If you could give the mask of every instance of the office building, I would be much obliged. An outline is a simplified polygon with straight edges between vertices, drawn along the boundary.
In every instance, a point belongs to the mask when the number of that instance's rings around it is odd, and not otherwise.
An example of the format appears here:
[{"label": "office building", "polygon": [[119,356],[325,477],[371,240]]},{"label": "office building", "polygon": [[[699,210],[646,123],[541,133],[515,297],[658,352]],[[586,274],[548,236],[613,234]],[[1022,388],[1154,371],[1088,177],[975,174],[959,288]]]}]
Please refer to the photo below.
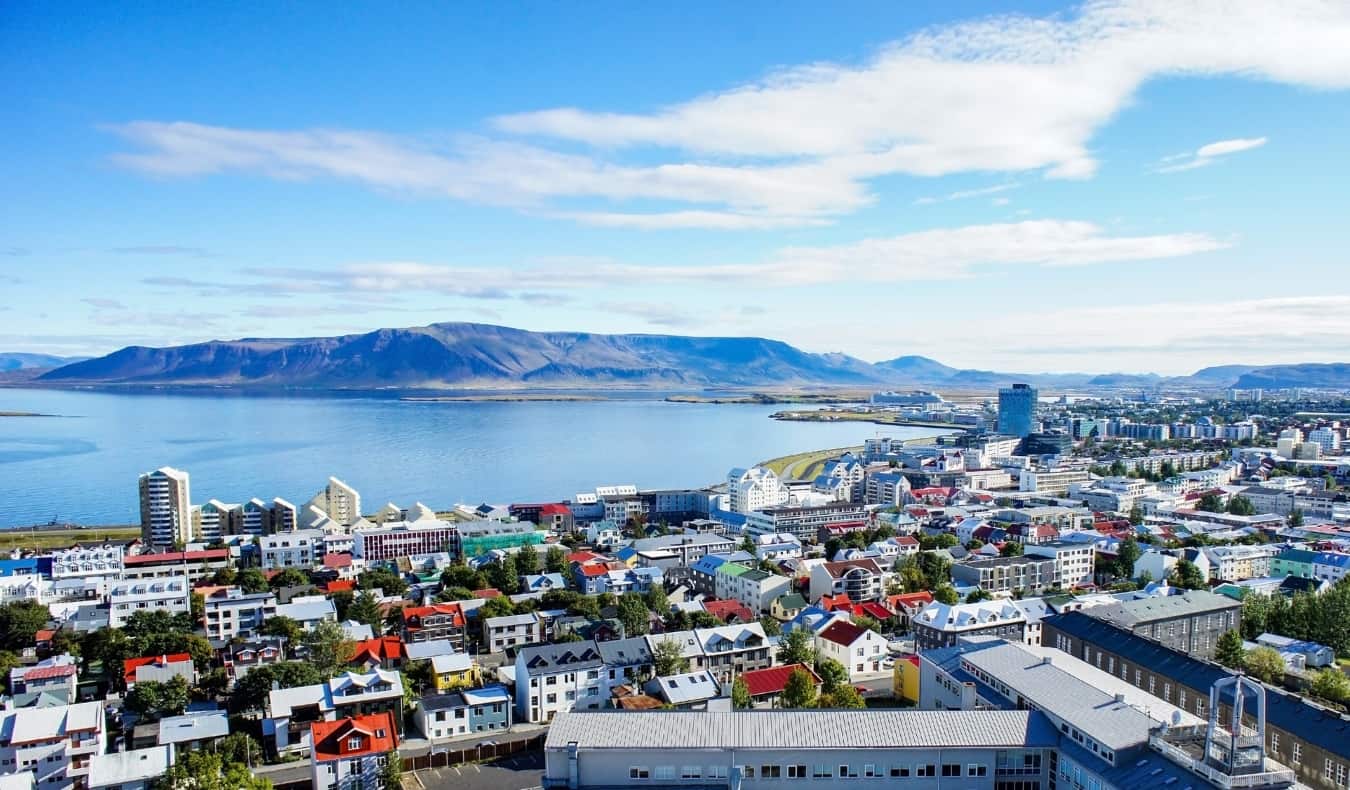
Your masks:
[{"label": "office building", "polygon": [[998,398],[998,430],[1000,434],[1025,438],[1036,430],[1035,413],[1038,397],[1038,390],[1026,384],[1015,384],[1008,388],[999,389]]},{"label": "office building", "polygon": [[139,479],[139,492],[142,538],[143,543],[154,548],[165,549],[188,543],[192,538],[193,521],[188,473],[169,467],[163,467],[154,471],[141,475]]}]

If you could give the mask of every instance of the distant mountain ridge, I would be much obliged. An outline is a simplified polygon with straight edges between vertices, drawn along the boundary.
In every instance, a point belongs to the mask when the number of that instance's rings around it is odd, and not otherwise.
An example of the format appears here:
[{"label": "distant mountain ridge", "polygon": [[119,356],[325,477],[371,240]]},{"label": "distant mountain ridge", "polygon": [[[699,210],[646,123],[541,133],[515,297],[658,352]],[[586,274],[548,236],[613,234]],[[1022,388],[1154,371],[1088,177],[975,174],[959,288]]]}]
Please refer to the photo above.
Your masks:
[{"label": "distant mountain ridge", "polygon": [[75,362],[89,359],[89,357],[66,357],[43,354],[16,352],[0,352],[0,372],[48,368],[55,368]]},{"label": "distant mountain ridge", "polygon": [[386,329],[335,337],[289,338],[248,338],[161,348],[131,346],[101,357],[71,363],[40,373],[35,382],[50,385],[130,385],[340,389],[535,388],[591,388],[612,386],[649,389],[829,386],[990,388],[1020,381],[1043,387],[1149,388],[1157,385],[1201,388],[1317,386],[1350,388],[1350,364],[1255,366],[1233,365],[1202,369],[1191,376],[1166,378],[1153,374],[1030,374],[954,368],[925,356],[908,355],[872,364],[842,353],[808,353],[781,341],[754,337],[700,337],[646,334],[598,334],[579,332],[537,332],[477,323],[439,323],[421,327]]}]

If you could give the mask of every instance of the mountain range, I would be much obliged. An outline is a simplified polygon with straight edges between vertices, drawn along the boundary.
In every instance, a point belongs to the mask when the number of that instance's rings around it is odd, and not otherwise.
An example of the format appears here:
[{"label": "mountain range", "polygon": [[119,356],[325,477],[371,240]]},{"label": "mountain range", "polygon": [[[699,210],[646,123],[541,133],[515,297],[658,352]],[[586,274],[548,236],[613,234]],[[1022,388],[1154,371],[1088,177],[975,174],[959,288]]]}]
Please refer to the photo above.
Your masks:
[{"label": "mountain range", "polygon": [[26,359],[24,381],[49,386],[216,386],[313,389],[568,388],[623,387],[657,389],[840,386],[876,387],[905,385],[985,389],[1019,381],[1047,387],[1134,388],[1163,385],[1207,389],[1231,387],[1350,387],[1350,364],[1251,366],[1230,365],[1203,369],[1190,376],[1166,378],[1151,374],[1028,374],[953,368],[925,356],[907,355],[873,364],[841,353],[811,354],[781,341],[751,337],[697,337],[666,335],[538,332],[474,323],[440,323],[422,327],[387,329],[335,337],[239,339],[160,348],[133,345],[99,358],[72,361],[35,355],[0,354],[0,361]]}]

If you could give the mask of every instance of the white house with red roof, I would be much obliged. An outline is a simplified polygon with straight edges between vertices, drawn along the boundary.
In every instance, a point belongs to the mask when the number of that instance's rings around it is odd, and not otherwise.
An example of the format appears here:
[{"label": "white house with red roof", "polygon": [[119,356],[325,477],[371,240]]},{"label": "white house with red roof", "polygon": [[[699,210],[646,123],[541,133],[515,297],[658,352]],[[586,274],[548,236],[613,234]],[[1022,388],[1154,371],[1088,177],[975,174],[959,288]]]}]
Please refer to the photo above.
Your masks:
[{"label": "white house with red roof", "polygon": [[788,680],[795,671],[803,671],[810,677],[817,693],[822,681],[811,668],[803,664],[796,663],[746,671],[739,676],[746,686],[754,707],[774,708],[779,707],[779,700],[786,687]]},{"label": "white house with red roof", "polygon": [[398,746],[398,736],[392,712],[385,711],[327,722],[316,722],[311,725],[311,777],[313,790],[334,790],[350,788],[382,788],[381,773],[387,760]]},{"label": "white house with red roof", "polygon": [[151,656],[128,659],[124,661],[124,681],[128,692],[138,683],[151,681],[166,683],[176,677],[182,677],[190,686],[196,683],[197,676],[191,655],[187,653]]},{"label": "white house with red roof", "polygon": [[815,644],[818,655],[836,660],[847,670],[850,683],[884,674],[889,671],[881,665],[887,654],[887,641],[877,633],[847,621],[837,620],[816,634]]}]

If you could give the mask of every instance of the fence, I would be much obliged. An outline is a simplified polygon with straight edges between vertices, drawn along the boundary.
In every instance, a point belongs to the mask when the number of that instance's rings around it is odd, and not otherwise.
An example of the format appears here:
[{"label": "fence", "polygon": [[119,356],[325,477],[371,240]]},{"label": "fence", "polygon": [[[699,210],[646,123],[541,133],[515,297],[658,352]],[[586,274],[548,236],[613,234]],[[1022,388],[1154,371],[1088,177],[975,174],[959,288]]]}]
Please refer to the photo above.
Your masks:
[{"label": "fence", "polygon": [[546,733],[541,732],[529,738],[498,743],[490,741],[464,745],[458,747],[452,743],[437,747],[425,754],[407,756],[403,757],[403,769],[407,771],[447,767],[475,761],[493,760],[523,752],[542,750]]}]

